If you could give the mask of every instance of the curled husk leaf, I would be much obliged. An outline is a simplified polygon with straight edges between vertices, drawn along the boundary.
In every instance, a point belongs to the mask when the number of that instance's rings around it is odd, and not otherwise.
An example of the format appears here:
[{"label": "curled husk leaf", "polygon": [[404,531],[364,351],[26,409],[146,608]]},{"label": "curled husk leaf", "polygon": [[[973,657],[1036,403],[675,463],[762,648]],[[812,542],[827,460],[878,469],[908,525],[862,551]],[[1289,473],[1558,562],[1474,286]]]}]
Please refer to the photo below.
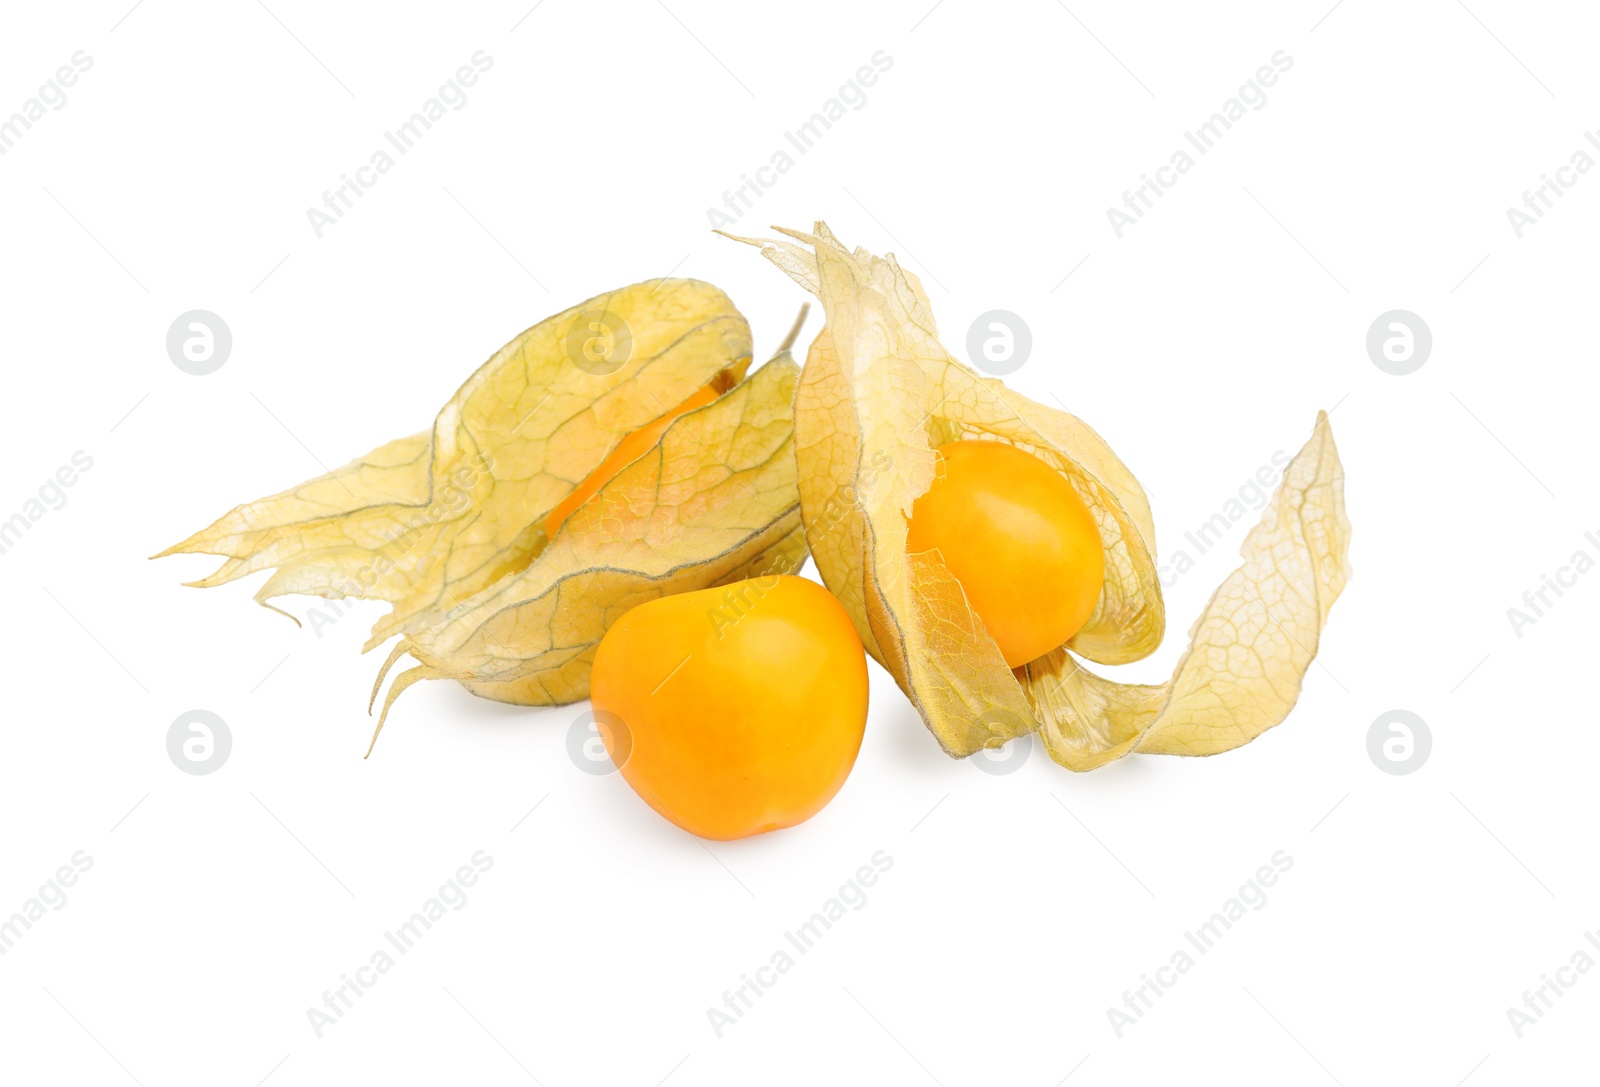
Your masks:
[{"label": "curled husk leaf", "polygon": [[390,442],[347,465],[282,493],[237,507],[212,525],[161,554],[208,553],[226,557],[219,570],[192,585],[213,587],[264,569],[276,568],[255,597],[261,604],[286,593],[382,600],[393,606],[373,627],[368,649],[405,630],[425,627],[492,584],[526,569],[549,545],[543,519],[632,432],[662,416],[707,385],[723,393],[742,380],[751,358],[749,325],[722,291],[701,281],[658,278],[604,294],[542,321],[507,343],[475,372],[440,411],[431,430]]},{"label": "curled husk leaf", "polygon": [[800,369],[786,353],[763,366],[723,397],[672,422],[653,451],[622,469],[564,523],[549,546],[526,569],[465,600],[435,623],[411,631],[397,644],[383,672],[407,652],[421,663],[397,677],[385,700],[384,715],[404,689],[423,679],[457,679],[480,696],[525,705],[563,704],[586,697],[595,648],[610,625],[628,609],[661,596],[798,570],[806,555],[796,484],[792,404]]},{"label": "curled husk leaf", "polygon": [[[824,582],[843,601],[869,651],[895,677],[945,751],[958,758],[1039,730],[1053,759],[1074,770],[1089,770],[1132,751],[1208,755],[1242,745],[1284,719],[1296,699],[1328,612],[1346,581],[1349,526],[1343,510],[1342,468],[1324,415],[1243,548],[1245,563],[1222,586],[1192,630],[1192,642],[1169,684],[1121,685],[1084,671],[1078,659],[1115,665],[1146,657],[1161,641],[1165,620],[1154,556],[1155,537],[1149,502],[1134,476],[1090,427],[1070,414],[1035,403],[958,362],[940,345],[929,302],[917,279],[893,259],[843,247],[822,222],[811,234],[780,230],[798,242],[744,239],[823,302],[827,324],[812,345],[796,398],[796,444],[806,538]],[[1012,671],[936,552],[907,554],[907,517],[934,480],[938,445],[972,438],[1001,440],[1024,449],[1061,471],[1093,513],[1105,548],[1106,572],[1100,604],[1067,645]]]}]

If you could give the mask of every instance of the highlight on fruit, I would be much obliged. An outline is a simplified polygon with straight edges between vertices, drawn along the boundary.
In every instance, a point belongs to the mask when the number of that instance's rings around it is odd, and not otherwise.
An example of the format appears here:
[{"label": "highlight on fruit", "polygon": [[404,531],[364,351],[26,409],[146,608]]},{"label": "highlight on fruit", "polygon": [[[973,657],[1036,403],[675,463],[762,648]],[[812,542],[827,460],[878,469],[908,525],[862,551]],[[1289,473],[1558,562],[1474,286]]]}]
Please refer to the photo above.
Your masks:
[{"label": "highlight on fruit", "polygon": [[[384,695],[368,754],[402,693],[423,680],[453,680],[480,697],[532,707],[591,700],[599,732],[624,781],[660,816],[703,839],[736,839],[796,825],[816,816],[843,787],[859,753],[867,717],[869,654],[890,674],[945,751],[958,759],[1036,731],[1057,763],[1084,771],[1131,753],[1210,755],[1245,744],[1287,717],[1349,571],[1342,470],[1325,413],[1242,546],[1243,563],[1210,598],[1168,683],[1119,684],[1084,667],[1138,661],[1159,646],[1165,627],[1150,503],[1134,476],[1089,425],[978,374],[944,350],[922,285],[893,258],[845,248],[821,222],[773,241],[743,238],[821,302],[825,320],[801,367],[790,355],[806,310],[767,363],[752,368],[752,330],[724,292],[698,280],[656,279],[611,291],[543,320],[508,342],[466,379],[425,430],[389,442],[339,469],[235,509],[162,554],[209,553],[224,559],[202,588],[271,570],[254,597],[262,606],[287,593],[386,602],[365,649],[394,641],[371,689],[370,712],[396,663],[411,658]],[[795,576],[811,556],[823,583]]]}]

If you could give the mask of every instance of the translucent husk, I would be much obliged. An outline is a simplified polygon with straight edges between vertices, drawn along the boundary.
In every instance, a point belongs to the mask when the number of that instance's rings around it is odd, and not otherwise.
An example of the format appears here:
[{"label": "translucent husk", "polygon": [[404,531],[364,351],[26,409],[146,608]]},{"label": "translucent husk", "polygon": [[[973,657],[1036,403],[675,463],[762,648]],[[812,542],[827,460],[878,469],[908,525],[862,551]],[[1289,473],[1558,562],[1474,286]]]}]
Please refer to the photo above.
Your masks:
[{"label": "translucent husk", "polygon": [[[276,570],[255,596],[259,602],[290,593],[386,600],[394,609],[375,625],[368,648],[523,567],[548,544],[540,521],[631,432],[662,415],[709,382],[728,389],[743,376],[751,356],[750,327],[721,290],[694,280],[654,280],[604,294],[540,322],[502,347],[467,380],[438,414],[431,431],[391,442],[341,468],[276,495],[243,505],[161,555],[197,552],[227,557],[215,574],[192,584],[210,588],[270,567]],[[611,314],[627,328],[628,358],[613,372],[577,364],[573,329],[597,314]]]},{"label": "translucent husk", "polygon": [[[1244,562],[1219,588],[1191,631],[1191,644],[1166,685],[1122,685],[1085,671],[1079,660],[1114,665],[1144,658],[1160,644],[1165,621],[1154,557],[1155,536],[1149,502],[1134,476],[1091,428],[1066,412],[1037,404],[961,364],[940,345],[929,302],[917,279],[893,259],[843,247],[822,222],[811,234],[779,230],[799,242],[744,239],[823,302],[827,324],[810,349],[797,397],[795,422],[802,511],[808,543],[824,581],[847,607],[869,652],[894,676],[945,750],[957,758],[1038,730],[1054,760],[1084,771],[1133,751],[1203,755],[1238,747],[1284,719],[1296,699],[1330,608],[1346,581],[1350,528],[1343,509],[1343,472],[1325,415],[1319,414],[1312,437],[1287,468],[1281,485],[1242,547]],[[907,554],[906,517],[933,480],[938,445],[965,438],[990,438],[1022,447],[1061,471],[1095,516],[1106,551],[1106,577],[1097,611],[1067,645],[1012,671],[936,553]]]},{"label": "translucent husk", "polygon": [[800,368],[785,353],[762,367],[723,397],[672,422],[653,451],[621,471],[567,519],[550,546],[526,568],[468,599],[434,623],[414,629],[398,642],[383,670],[408,653],[421,663],[397,677],[385,700],[384,715],[403,690],[423,679],[457,679],[480,696],[525,705],[563,704],[586,697],[594,652],[608,627],[628,609],[657,597],[798,569],[807,556],[796,488],[792,403]]},{"label": "translucent husk", "polygon": [[[260,604],[287,593],[383,600],[394,606],[374,627],[367,648],[406,633],[391,659],[415,651],[429,676],[454,678],[487,697],[533,705],[586,697],[589,655],[609,622],[634,602],[745,577],[744,571],[789,572],[804,560],[792,442],[792,396],[799,369],[785,352],[746,379],[752,349],[748,324],[721,290],[698,281],[663,279],[622,288],[545,319],[504,346],[469,378],[439,413],[431,430],[390,442],[338,470],[236,509],[162,555],[199,552],[225,556],[220,569],[193,585],[210,587],[270,568],[274,570],[255,597]],[[547,538],[544,518],[629,435],[709,385],[723,395],[674,421],[650,452],[626,466]],[[607,350],[589,356],[591,334],[609,336]],[[421,677],[414,669],[389,696]]]}]

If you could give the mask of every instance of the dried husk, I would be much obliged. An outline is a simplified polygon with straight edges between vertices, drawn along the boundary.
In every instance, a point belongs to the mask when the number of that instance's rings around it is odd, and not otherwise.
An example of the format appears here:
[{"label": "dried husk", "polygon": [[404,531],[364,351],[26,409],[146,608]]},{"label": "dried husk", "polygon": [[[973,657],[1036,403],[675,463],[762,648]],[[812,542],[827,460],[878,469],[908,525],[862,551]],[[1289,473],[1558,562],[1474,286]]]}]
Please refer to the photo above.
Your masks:
[{"label": "dried husk", "polygon": [[[367,648],[430,621],[497,581],[526,568],[549,544],[542,520],[630,433],[671,410],[708,383],[725,392],[743,377],[752,355],[749,325],[721,290],[693,279],[659,279],[609,292],[541,321],[506,344],[475,372],[440,411],[431,430],[385,444],[345,466],[279,494],[239,506],[210,526],[160,554],[210,553],[227,559],[214,574],[191,584],[210,588],[267,568],[275,571],[255,596],[260,604],[287,593],[388,601],[393,610],[375,624]],[[575,350],[601,315],[621,329],[612,362],[585,366]]]},{"label": "dried husk", "polygon": [[[1145,657],[1161,643],[1164,625],[1150,504],[1134,476],[1092,429],[1071,414],[1040,405],[961,364],[940,345],[931,308],[917,278],[893,259],[843,247],[822,222],[810,234],[779,230],[800,243],[742,238],[822,301],[827,324],[811,347],[797,396],[795,421],[802,510],[809,545],[824,581],[846,606],[868,650],[895,677],[945,751],[958,758],[1039,730],[1053,759],[1074,770],[1089,770],[1132,751],[1207,755],[1242,745],[1284,719],[1296,699],[1328,612],[1348,577],[1342,467],[1324,414],[1243,547],[1244,565],[1226,580],[1191,631],[1192,642],[1168,684],[1121,685],[1084,671],[1078,659],[1116,665]],[[914,502],[933,483],[938,445],[969,437],[995,439],[1026,449],[1063,473],[1095,516],[1106,551],[1106,575],[1099,606],[1068,644],[1022,668],[1011,670],[936,553],[908,554],[906,523]]]},{"label": "dried husk", "polygon": [[523,705],[565,704],[586,697],[594,652],[608,627],[628,609],[658,597],[799,569],[806,555],[796,482],[792,405],[800,368],[785,353],[759,369],[719,400],[678,417],[666,430],[654,450],[622,469],[564,523],[549,546],[525,569],[466,600],[434,624],[415,629],[398,642],[383,671],[407,653],[421,662],[396,678],[385,701],[384,713],[407,687],[423,679],[457,679],[480,696]]}]

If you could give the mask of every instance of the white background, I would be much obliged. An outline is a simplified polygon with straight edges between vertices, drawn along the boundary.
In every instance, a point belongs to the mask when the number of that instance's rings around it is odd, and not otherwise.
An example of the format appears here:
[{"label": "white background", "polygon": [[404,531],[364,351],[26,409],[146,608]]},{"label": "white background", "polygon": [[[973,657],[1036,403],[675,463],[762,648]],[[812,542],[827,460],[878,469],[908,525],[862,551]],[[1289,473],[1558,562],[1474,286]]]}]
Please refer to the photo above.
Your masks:
[{"label": "white background", "polygon": [[[79,449],[94,465],[0,562],[7,694],[0,786],[0,916],[19,908],[79,849],[94,865],[0,960],[0,1077],[17,1082],[184,1084],[377,1082],[1118,1084],[1159,1082],[1488,1084],[1575,1082],[1591,1067],[1600,971],[1585,975],[1519,1038],[1506,1014],[1600,929],[1592,675],[1599,573],[1587,574],[1519,637],[1506,610],[1594,541],[1594,261],[1600,172],[1584,176],[1519,239],[1505,216],[1599,126],[1592,11],[1503,0],[1115,5],[1102,0],[758,5],[695,0],[355,6],[124,1],[7,6],[0,29],[0,117],[17,108],[80,49],[94,67],[0,159],[5,427],[0,520],[16,512]],[[1278,450],[1294,452],[1327,407],[1346,466],[1354,571],[1290,721],[1242,750],[1200,761],[1137,755],[1086,776],[1055,767],[1039,748],[1011,775],[949,760],[876,667],[868,734],[853,776],[832,805],[805,826],[741,843],[704,845],[654,816],[618,777],[582,774],[565,753],[575,707],[531,712],[427,683],[402,700],[370,762],[364,702],[379,658],[357,654],[376,604],[316,635],[252,605],[254,580],[203,593],[178,586],[211,570],[207,558],[145,559],[226,511],[423,426],[477,363],[529,323],[607,288],[671,272],[720,284],[751,319],[764,358],[804,296],[756,253],[710,234],[706,215],[880,49],[893,67],[734,227],[748,234],[825,218],[847,244],[896,253],[921,276],[954,353],[976,314],[1005,307],[1032,326],[1034,353],[1010,384],[1090,420],[1149,488],[1165,563]],[[305,215],[479,49],[495,61],[470,94],[319,240]],[[1117,239],[1105,214],[1280,49],[1294,67],[1143,219]],[[495,863],[450,914],[319,1039],[305,1015],[479,849]],[[853,911],[719,1039],[706,1015],[880,849],[894,864]],[[1106,1015],[1280,849],[1294,865],[1253,911],[1120,1038]],[[1117,678],[1164,679],[1209,591],[1229,571],[1253,512],[1167,591],[1171,630],[1160,652]],[[235,338],[228,364],[207,378],[180,373],[164,351],[168,324],[194,307],[221,314]],[[200,707],[232,727],[232,758],[210,777],[180,774],[165,752],[168,724]],[[1366,355],[1367,326],[1394,307],[1423,316],[1435,348],[1415,375],[1387,376]],[[1411,776],[1380,773],[1366,752],[1368,726],[1394,708],[1423,716],[1433,755]]]}]

